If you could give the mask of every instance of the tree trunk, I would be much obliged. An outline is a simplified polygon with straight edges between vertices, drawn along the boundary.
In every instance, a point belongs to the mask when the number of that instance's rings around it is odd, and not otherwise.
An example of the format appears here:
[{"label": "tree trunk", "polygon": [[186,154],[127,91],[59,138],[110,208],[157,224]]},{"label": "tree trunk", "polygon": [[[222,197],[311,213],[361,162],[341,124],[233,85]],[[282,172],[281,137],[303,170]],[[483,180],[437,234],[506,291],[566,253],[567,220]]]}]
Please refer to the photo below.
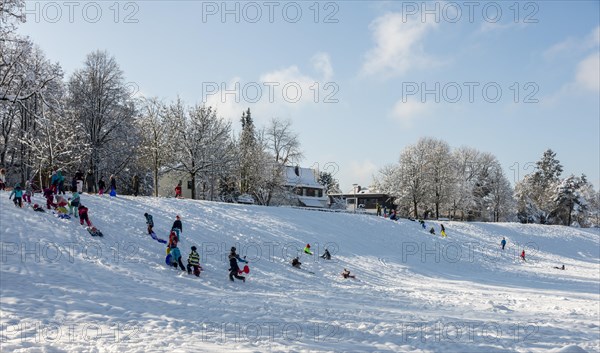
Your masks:
[{"label": "tree trunk", "polygon": [[414,200],[413,199],[413,204],[414,209],[413,211],[415,220],[416,219],[418,219],[418,207],[417,209],[418,203]]},{"label": "tree trunk", "polygon": [[196,182],[195,177],[196,179],[196,173],[190,173],[191,180],[192,184],[191,191],[191,197],[194,201],[196,198]]}]

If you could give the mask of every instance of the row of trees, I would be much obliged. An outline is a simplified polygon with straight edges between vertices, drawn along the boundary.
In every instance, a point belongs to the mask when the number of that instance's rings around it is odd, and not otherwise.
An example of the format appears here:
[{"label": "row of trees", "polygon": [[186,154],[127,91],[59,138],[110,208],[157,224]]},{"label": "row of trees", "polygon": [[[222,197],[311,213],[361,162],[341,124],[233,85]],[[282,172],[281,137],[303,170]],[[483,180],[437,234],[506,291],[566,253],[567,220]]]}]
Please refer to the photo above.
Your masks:
[{"label": "row of trees", "polygon": [[551,149],[545,151],[541,159],[536,164],[535,171],[527,176],[515,186],[515,195],[517,203],[517,217],[522,222],[548,224],[573,225],[587,227],[600,224],[599,220],[600,214],[600,195],[587,180],[585,174],[579,177],[572,175],[561,179],[563,168]]},{"label": "row of trees", "polygon": [[450,216],[456,219],[467,220],[477,219],[489,221],[508,220],[513,206],[511,186],[495,156],[467,147],[462,147],[453,151],[447,143],[441,140],[430,138],[422,138],[416,144],[406,147],[401,153],[399,163],[386,166],[380,170],[380,174],[375,183],[375,188],[395,197],[401,215],[419,218]]},{"label": "row of trees", "polygon": [[541,159],[536,165],[535,171],[516,184],[514,191],[498,160],[494,155],[468,147],[462,147],[453,150],[445,141],[432,138],[422,138],[416,144],[406,147],[401,153],[399,162],[382,168],[375,179],[373,187],[394,197],[401,215],[414,218],[447,217],[463,220],[500,221],[515,221],[554,224],[589,226],[599,224],[598,218],[600,207],[598,194],[584,176],[579,177],[571,176],[560,180],[562,167],[551,150],[546,151]]},{"label": "row of trees", "polygon": [[45,186],[51,170],[62,169],[67,175],[79,170],[90,172],[96,185],[100,178],[115,174],[120,181],[119,190],[125,193],[132,192],[131,178],[138,174],[142,194],[159,193],[159,177],[165,173],[175,173],[183,179],[191,180],[192,197],[197,198],[199,186],[205,199],[226,199],[240,193],[252,194],[261,204],[269,204],[275,192],[283,186],[283,165],[299,162],[302,157],[298,136],[292,131],[291,122],[274,119],[265,127],[255,129],[250,110],[243,113],[241,133],[236,137],[230,122],[219,116],[214,108],[201,105],[188,106],[179,99],[166,104],[157,98],[139,98],[132,95],[117,61],[106,52],[98,51],[89,54],[82,67],[65,80],[60,64],[48,61],[44,54],[29,38],[18,35],[16,29],[25,19],[22,0],[7,0],[0,10],[1,29],[0,46],[0,167],[8,169],[10,178],[22,182],[36,178]]}]

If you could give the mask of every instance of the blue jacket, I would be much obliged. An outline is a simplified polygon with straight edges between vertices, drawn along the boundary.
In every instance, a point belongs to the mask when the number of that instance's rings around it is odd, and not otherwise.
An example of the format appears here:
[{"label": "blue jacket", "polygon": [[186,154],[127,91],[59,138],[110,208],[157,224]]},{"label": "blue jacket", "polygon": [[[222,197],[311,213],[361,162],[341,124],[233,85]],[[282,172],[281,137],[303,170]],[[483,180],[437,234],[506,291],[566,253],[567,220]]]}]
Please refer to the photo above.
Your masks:
[{"label": "blue jacket", "polygon": [[180,250],[176,247],[170,250],[170,254],[171,254],[172,261],[177,262],[178,260],[181,256]]},{"label": "blue jacket", "polygon": [[14,189],[13,190],[9,196],[9,199],[11,199],[14,194],[16,198],[21,198],[23,194],[23,190],[19,187]]}]

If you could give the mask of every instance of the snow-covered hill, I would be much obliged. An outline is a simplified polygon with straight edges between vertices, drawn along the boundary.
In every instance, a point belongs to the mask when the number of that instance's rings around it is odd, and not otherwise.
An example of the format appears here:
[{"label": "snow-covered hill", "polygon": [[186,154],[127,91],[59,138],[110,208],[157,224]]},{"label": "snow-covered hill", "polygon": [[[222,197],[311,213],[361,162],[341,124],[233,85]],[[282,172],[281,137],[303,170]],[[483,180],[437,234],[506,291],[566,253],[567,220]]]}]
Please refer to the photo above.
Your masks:
[{"label": "snow-covered hill", "polygon": [[[102,238],[91,237],[75,220],[61,220],[50,214],[15,208],[4,192],[0,192],[1,270],[0,275],[1,352],[437,352],[600,352],[600,237],[597,230],[583,230],[554,226],[444,222],[449,237],[432,236],[415,221],[394,222],[372,216],[172,199],[82,196],[82,203],[89,207],[91,220],[106,235]],[[164,265],[165,247],[146,235],[144,211],[154,215],[156,233],[165,239],[177,213],[182,217],[184,229],[181,246],[185,264],[191,245],[197,245],[205,271],[197,278]],[[229,282],[227,253],[232,245],[250,260],[251,271],[246,282]],[[333,255],[332,261],[302,254],[303,267],[314,274],[292,268],[288,263],[308,243],[319,256],[327,246]],[[339,274],[346,267],[356,275],[358,280],[344,279]],[[503,236],[509,241],[506,250],[500,250],[499,243]],[[523,263],[518,256],[525,247],[528,262]],[[552,268],[564,264],[566,271]]]}]

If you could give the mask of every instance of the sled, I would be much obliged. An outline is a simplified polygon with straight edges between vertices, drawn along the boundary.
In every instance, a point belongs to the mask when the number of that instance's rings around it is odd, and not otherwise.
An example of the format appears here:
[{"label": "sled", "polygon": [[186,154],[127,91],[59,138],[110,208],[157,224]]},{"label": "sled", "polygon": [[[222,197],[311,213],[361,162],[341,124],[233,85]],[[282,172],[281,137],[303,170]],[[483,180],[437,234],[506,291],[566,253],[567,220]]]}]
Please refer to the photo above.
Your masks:
[{"label": "sled", "polygon": [[160,243],[166,244],[168,242],[165,240],[157,237],[157,236],[153,231],[150,235],[152,238]]},{"label": "sled", "polygon": [[109,194],[109,196],[114,197],[118,196],[117,195],[116,190],[114,189],[112,189]]},{"label": "sled", "polygon": [[165,263],[169,266],[172,266],[171,255],[172,254],[168,254],[165,259]]},{"label": "sled", "polygon": [[87,231],[93,236],[98,236],[103,237],[103,236],[102,232],[97,229],[98,228],[92,227],[86,227]]},{"label": "sled", "polygon": [[242,274],[243,273],[247,274],[251,271],[250,270],[248,265],[245,265],[242,269],[238,271],[238,274]]}]

